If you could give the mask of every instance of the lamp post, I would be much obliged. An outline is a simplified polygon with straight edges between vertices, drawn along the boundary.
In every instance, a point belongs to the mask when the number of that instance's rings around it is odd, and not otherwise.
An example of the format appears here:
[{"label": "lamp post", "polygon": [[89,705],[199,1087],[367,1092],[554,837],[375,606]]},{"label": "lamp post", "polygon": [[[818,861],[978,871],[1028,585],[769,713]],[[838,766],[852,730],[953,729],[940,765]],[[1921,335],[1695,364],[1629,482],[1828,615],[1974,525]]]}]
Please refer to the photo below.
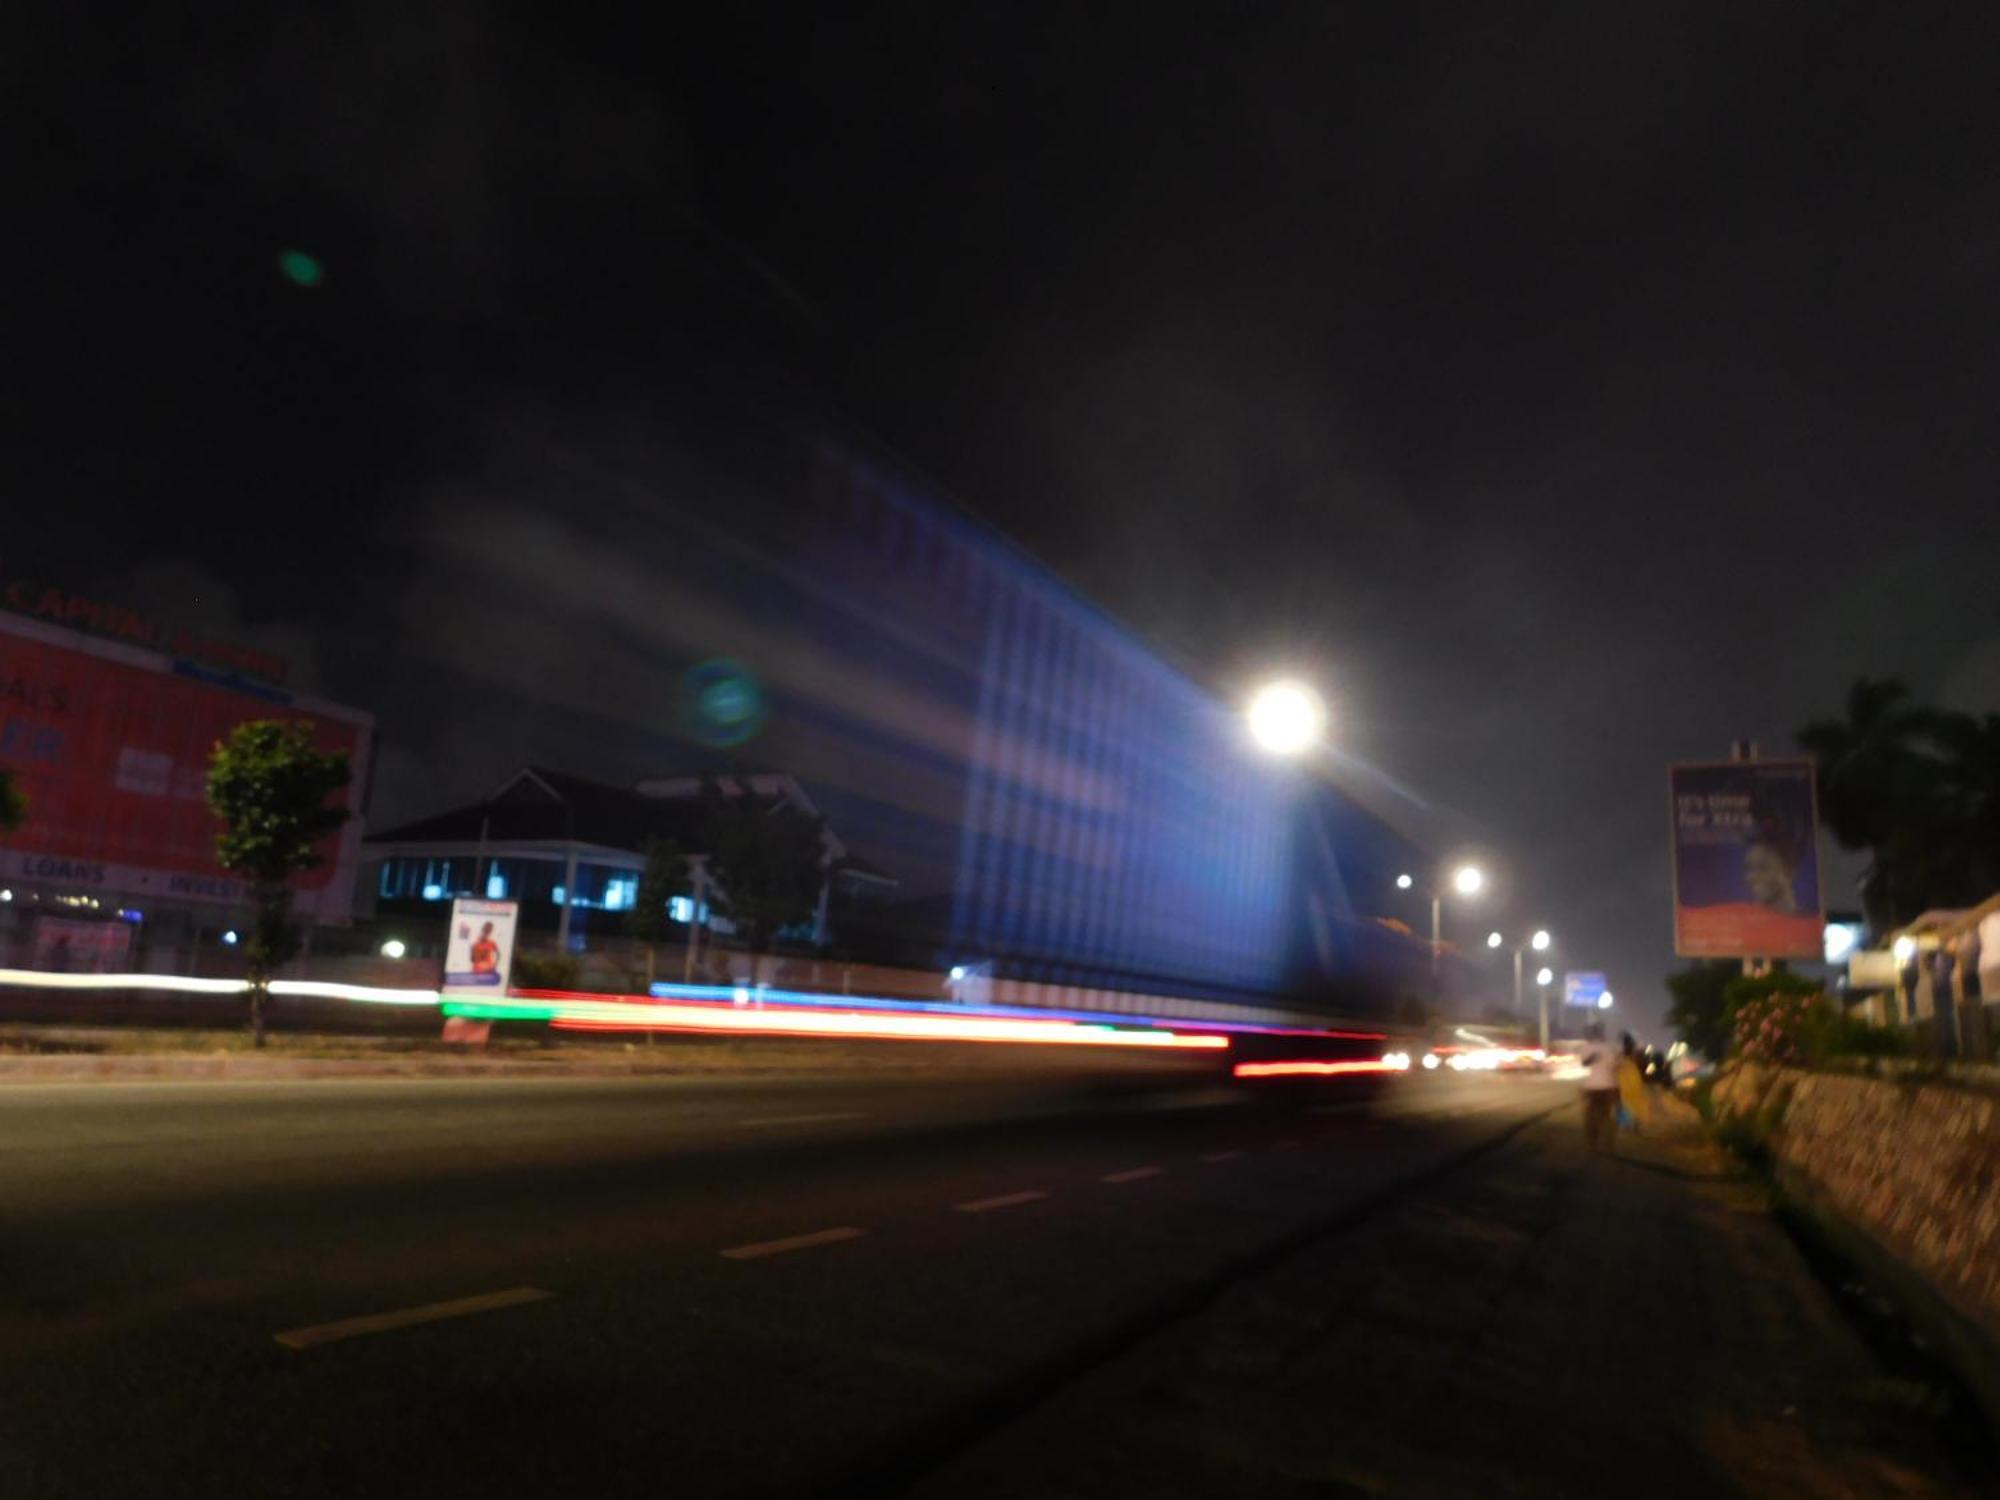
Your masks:
[{"label": "lamp post", "polygon": [[[1442,886],[1434,883],[1430,889],[1431,919],[1431,966],[1434,989],[1440,976],[1442,895]],[[1476,897],[1486,885],[1485,873],[1475,865],[1465,864],[1456,868],[1450,875],[1450,885],[1456,894],[1468,898]],[[1397,889],[1408,890],[1416,884],[1413,876],[1403,873],[1396,878]]]},{"label": "lamp post", "polygon": [[[1538,953],[1547,951],[1553,941],[1546,929],[1536,929],[1524,943],[1516,945],[1513,952],[1514,1009],[1517,1019],[1521,1016],[1523,999],[1523,952],[1530,949]],[[1542,1025],[1542,1044],[1545,1049],[1547,1042],[1545,1014]]]},{"label": "lamp post", "polygon": [[1540,1021],[1540,1045],[1546,1055],[1549,1043],[1548,1000],[1548,989],[1554,977],[1552,969],[1545,966],[1539,969],[1536,976],[1538,990]]}]

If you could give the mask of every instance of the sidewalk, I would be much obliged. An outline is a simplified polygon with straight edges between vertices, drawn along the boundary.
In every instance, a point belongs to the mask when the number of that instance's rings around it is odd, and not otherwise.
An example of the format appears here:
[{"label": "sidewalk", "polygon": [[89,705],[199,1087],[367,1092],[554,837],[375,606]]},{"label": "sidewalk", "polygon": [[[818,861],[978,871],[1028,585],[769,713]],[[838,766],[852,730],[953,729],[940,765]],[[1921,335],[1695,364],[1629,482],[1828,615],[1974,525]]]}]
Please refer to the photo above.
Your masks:
[{"label": "sidewalk", "polygon": [[1348,1232],[1332,1237],[1143,1344],[929,1475],[915,1493],[928,1496],[1593,1496],[1913,1497],[1982,1494],[1981,1481],[1960,1476],[1922,1410],[1924,1392],[1885,1374],[1769,1213],[1762,1189],[1708,1145],[1690,1108],[1665,1100],[1646,1137],[1622,1136],[1618,1158],[1589,1158],[1574,1104]]}]

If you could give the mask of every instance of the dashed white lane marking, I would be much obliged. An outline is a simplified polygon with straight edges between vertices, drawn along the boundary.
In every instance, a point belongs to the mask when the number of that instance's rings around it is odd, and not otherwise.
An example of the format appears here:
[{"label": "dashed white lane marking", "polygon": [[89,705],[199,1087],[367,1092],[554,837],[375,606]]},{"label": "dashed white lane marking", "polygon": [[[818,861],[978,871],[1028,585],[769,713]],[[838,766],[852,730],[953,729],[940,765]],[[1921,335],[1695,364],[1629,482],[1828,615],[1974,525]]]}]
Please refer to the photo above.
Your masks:
[{"label": "dashed white lane marking", "polygon": [[1217,1163],[1238,1158],[1242,1153],[1238,1150],[1226,1150],[1206,1153],[1199,1156],[1198,1160],[1204,1163]]},{"label": "dashed white lane marking", "polygon": [[720,1252],[721,1257],[735,1260],[747,1260],[772,1256],[863,1237],[867,1231],[856,1227],[844,1226],[765,1242],[759,1242],[726,1249]]},{"label": "dashed white lane marking", "polygon": [[858,1120],[870,1118],[866,1112],[834,1112],[830,1113],[815,1113],[744,1119],[737,1123],[746,1128],[755,1128]]},{"label": "dashed white lane marking", "polygon": [[273,1335],[281,1346],[299,1350],[376,1333],[551,1299],[552,1292],[526,1286],[306,1327]]},{"label": "dashed white lane marking", "polygon": [[1145,1166],[1103,1175],[1099,1180],[1107,1184],[1120,1184],[1163,1175],[1165,1169],[1158,1166]]},{"label": "dashed white lane marking", "polygon": [[956,1212],[975,1214],[1022,1205],[1047,1199],[1050,1195],[1044,1190],[1027,1190],[953,1205]]}]

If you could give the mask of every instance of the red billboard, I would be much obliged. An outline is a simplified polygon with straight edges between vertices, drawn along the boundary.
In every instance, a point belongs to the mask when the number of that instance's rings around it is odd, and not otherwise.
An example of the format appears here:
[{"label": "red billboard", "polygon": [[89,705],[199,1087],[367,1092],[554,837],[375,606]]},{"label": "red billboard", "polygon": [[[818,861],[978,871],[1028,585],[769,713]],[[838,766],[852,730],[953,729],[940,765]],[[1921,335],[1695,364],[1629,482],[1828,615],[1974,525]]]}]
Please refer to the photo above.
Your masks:
[{"label": "red billboard", "polygon": [[216,819],[206,804],[206,776],[212,747],[238,724],[255,718],[306,722],[319,748],[348,752],[354,773],[347,795],[351,818],[324,844],[325,863],[297,878],[298,908],[323,920],[342,920],[349,911],[361,833],[360,802],[367,774],[373,720],[366,714],[305,698],[207,666],[0,613],[0,762],[26,797],[26,823],[0,844],[0,880],[72,892],[102,891],[125,898],[234,904],[244,899],[241,884],[215,864]]}]

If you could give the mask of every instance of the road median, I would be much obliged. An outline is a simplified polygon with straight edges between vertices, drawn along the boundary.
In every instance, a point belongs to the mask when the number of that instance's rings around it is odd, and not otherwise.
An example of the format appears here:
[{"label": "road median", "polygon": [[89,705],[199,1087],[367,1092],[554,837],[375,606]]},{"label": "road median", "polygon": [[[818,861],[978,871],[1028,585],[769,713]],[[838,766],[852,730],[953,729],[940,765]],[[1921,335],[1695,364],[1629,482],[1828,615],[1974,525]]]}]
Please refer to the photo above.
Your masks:
[{"label": "road median", "polygon": [[10,1084],[166,1081],[324,1080],[464,1077],[722,1079],[770,1076],[997,1076],[1027,1074],[1108,1075],[1124,1078],[1187,1077],[1204,1065],[1182,1056],[1008,1044],[695,1037],[662,1038],[655,1042],[495,1042],[483,1048],[460,1047],[428,1038],[276,1034],[264,1049],[254,1049],[244,1033],[165,1029],[15,1027],[0,1029],[0,1088]]}]

